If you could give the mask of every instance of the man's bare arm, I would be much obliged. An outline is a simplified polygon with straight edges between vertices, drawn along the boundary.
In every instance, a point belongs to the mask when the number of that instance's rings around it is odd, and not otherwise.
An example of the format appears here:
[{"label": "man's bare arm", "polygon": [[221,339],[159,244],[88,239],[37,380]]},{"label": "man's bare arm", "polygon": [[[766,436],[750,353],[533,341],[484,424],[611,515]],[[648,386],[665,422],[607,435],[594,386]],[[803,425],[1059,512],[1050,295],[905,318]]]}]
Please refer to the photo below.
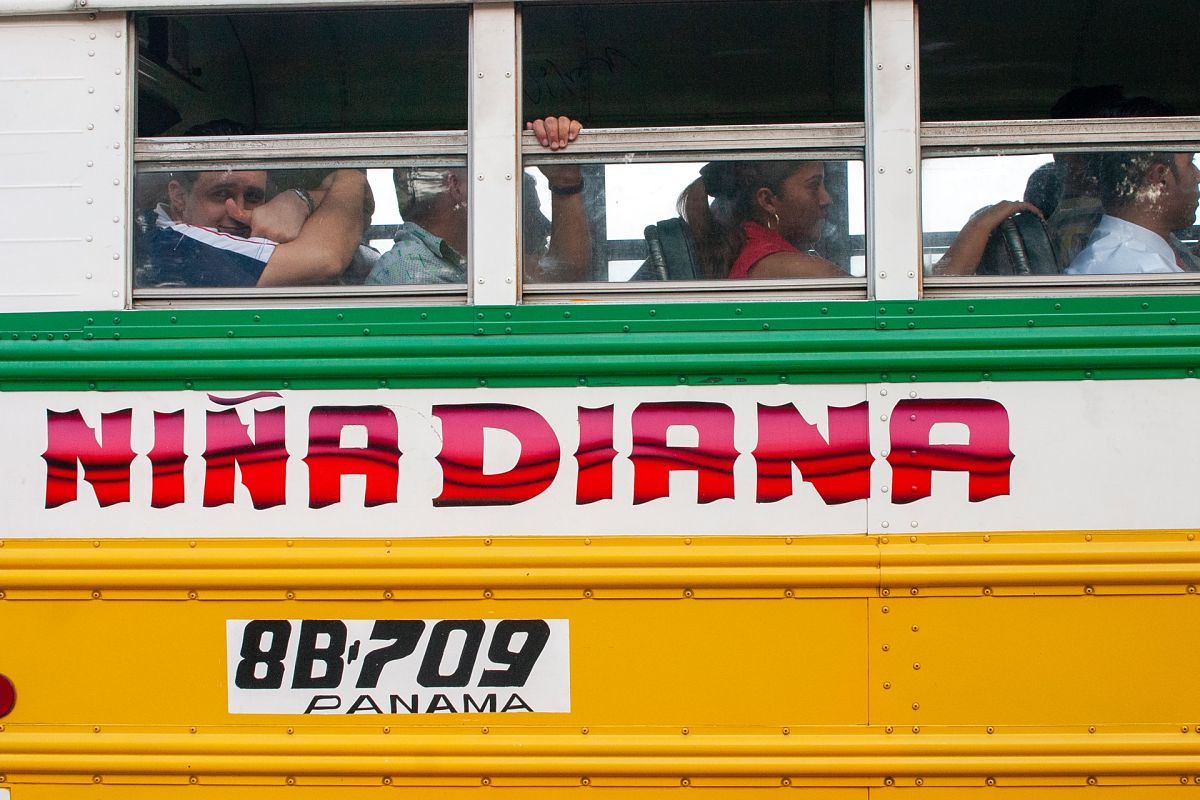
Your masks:
[{"label": "man's bare arm", "polygon": [[[297,237],[276,247],[258,282],[259,286],[323,285],[332,283],[346,270],[361,240],[364,225],[363,208],[366,179],[358,170],[343,169],[332,172],[312,195],[317,204],[313,213],[304,222]],[[253,227],[252,220],[246,220]]]}]

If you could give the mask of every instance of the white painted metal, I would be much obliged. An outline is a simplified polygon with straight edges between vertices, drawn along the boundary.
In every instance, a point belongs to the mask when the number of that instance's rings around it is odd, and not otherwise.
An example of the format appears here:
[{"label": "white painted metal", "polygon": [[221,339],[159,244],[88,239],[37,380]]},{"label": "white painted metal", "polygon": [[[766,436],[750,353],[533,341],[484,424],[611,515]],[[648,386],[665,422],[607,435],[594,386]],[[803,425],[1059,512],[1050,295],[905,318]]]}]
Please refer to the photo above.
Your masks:
[{"label": "white painted metal", "polygon": [[519,215],[518,200],[521,178],[518,150],[518,105],[517,18],[514,3],[498,3],[473,8],[471,19],[468,170],[470,183],[468,206],[470,222],[469,279],[473,303],[482,305],[515,304],[519,296]]},{"label": "white painted metal", "polygon": [[[860,157],[865,143],[865,126],[860,123],[839,123],[835,124],[717,126],[645,128],[587,129],[587,135],[571,145],[566,156],[602,153],[623,154],[628,152],[749,153],[762,157],[758,151],[830,151],[848,154],[842,157]],[[546,154],[532,135],[522,137],[522,152],[526,157]]]},{"label": "white painted metal", "polygon": [[122,308],[126,301],[127,248],[128,60],[126,20],[123,14],[82,14],[73,16],[0,18],[0,133],[0,284],[0,311],[56,310]]},{"label": "white painted metal", "polygon": [[918,298],[920,290],[921,264],[919,185],[919,70],[915,8],[911,0],[871,0],[868,11],[867,120],[867,231],[868,272],[874,297],[881,300]]},{"label": "white painted metal", "polygon": [[874,442],[889,429],[879,418],[893,413],[896,403],[912,396],[923,399],[987,398],[999,402],[1008,414],[1012,459],[1010,494],[976,502],[968,501],[966,472],[933,472],[931,497],[900,505],[890,502],[894,491],[881,491],[891,483],[891,468],[876,462],[871,503],[871,533],[979,532],[1053,530],[1191,529],[1200,517],[1200,497],[1194,489],[1200,474],[1200,454],[1191,443],[1200,441],[1200,417],[1187,413],[1200,399],[1199,381],[1083,381],[1047,382],[883,384],[868,386]]}]

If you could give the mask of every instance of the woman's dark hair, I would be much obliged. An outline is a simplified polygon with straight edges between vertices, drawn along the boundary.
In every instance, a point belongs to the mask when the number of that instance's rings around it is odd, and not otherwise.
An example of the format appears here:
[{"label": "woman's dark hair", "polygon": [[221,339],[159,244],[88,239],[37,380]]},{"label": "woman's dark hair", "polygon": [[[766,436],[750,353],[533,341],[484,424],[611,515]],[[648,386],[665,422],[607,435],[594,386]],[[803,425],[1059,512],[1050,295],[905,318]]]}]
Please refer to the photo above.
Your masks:
[{"label": "woman's dark hair", "polygon": [[[800,169],[807,162],[799,161],[718,161],[707,164],[700,171],[701,177],[688,186],[678,199],[677,210],[691,228],[699,251],[703,279],[724,279],[746,240],[741,224],[748,221],[761,221],[762,213],[756,198],[759,189],[767,188],[778,195],[785,180]],[[715,201],[710,205],[708,199],[711,195]]]}]

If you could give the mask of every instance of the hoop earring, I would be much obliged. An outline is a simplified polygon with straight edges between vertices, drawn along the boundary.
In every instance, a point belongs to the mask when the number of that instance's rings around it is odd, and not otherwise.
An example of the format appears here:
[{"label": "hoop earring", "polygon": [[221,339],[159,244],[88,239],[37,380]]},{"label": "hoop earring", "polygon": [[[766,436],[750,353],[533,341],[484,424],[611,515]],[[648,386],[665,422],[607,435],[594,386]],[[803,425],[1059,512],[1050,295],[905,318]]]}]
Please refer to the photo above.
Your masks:
[{"label": "hoop earring", "polygon": [[780,218],[778,213],[773,213],[772,216],[774,220],[774,228],[771,224],[771,218],[768,218],[766,226],[768,230],[776,230],[780,225]]}]

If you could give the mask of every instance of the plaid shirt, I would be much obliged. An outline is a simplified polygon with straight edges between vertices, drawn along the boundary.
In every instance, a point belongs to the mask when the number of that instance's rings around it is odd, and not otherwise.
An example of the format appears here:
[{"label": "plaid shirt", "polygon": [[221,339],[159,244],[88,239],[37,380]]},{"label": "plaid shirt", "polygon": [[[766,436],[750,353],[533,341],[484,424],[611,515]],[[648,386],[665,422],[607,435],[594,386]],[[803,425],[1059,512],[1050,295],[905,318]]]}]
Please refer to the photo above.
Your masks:
[{"label": "plaid shirt", "polygon": [[399,229],[392,248],[381,256],[367,277],[365,284],[372,285],[425,284],[453,283],[462,284],[466,282],[466,260],[441,238],[434,235],[414,223],[404,223]]}]

